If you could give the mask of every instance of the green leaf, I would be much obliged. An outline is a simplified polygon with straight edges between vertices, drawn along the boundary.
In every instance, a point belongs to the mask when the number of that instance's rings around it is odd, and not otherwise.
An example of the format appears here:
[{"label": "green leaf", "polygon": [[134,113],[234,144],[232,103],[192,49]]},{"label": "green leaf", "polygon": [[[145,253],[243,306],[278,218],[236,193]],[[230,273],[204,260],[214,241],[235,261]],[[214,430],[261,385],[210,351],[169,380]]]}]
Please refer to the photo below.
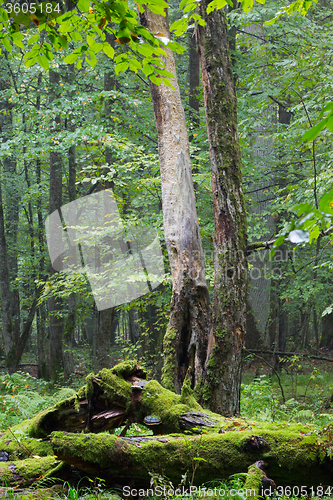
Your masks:
[{"label": "green leaf", "polygon": [[190,12],[194,10],[195,10],[196,6],[196,4],[195,3],[191,3],[185,7],[183,11],[185,13]]},{"label": "green leaf", "polygon": [[297,211],[297,213],[298,217],[299,217],[305,213],[307,213],[313,208],[311,204],[309,203],[303,203],[301,204],[296,205],[293,207],[293,211]]},{"label": "green leaf", "polygon": [[127,70],[129,66],[129,64],[126,60],[125,62],[120,63],[115,66],[115,71],[117,75],[121,72],[123,72]]},{"label": "green leaf", "polygon": [[307,142],[313,141],[318,135],[320,131],[324,128],[327,122],[327,118],[326,118],[320,122],[315,126],[310,129],[303,135],[302,140],[302,141]]},{"label": "green leaf", "polygon": [[333,110],[333,102],[331,102],[327,104],[323,109],[319,116],[320,117],[322,117],[326,111],[330,111]]},{"label": "green leaf", "polygon": [[[97,61],[96,57],[94,53],[91,49],[88,49],[86,53],[86,60],[88,64],[92,67],[94,67],[96,65]],[[88,56],[90,57],[87,57]]]},{"label": "green leaf", "polygon": [[175,21],[170,27],[170,31],[174,32],[176,36],[179,36],[186,32],[189,23],[189,19],[187,18],[182,18],[182,19]]},{"label": "green leaf", "polygon": [[153,66],[149,64],[145,64],[144,66],[143,64],[142,70],[145,75],[148,76],[154,72],[154,68]]},{"label": "green leaf", "polygon": [[163,81],[162,79],[157,77],[153,74],[149,77],[152,82],[153,83],[157,85],[160,85]]},{"label": "green leaf", "polygon": [[96,53],[100,52],[103,48],[103,44],[101,43],[97,43],[95,42],[91,48],[95,53]]},{"label": "green leaf", "polygon": [[108,43],[104,43],[103,46],[103,51],[109,58],[113,59],[114,55],[114,51],[113,47],[109,44]]},{"label": "green leaf", "polygon": [[13,43],[17,46],[23,49],[25,48],[22,42],[23,38],[23,36],[21,32],[15,32],[11,35]]},{"label": "green leaf", "polygon": [[67,40],[65,37],[61,36],[60,35],[57,39],[62,48],[66,50],[68,49],[68,45]]},{"label": "green leaf", "polygon": [[11,52],[12,50],[12,46],[9,40],[5,35],[2,39],[2,42],[5,48],[8,52]]},{"label": "green leaf", "polygon": [[78,7],[81,11],[86,12],[89,10],[90,4],[89,0],[79,0],[77,4]]},{"label": "green leaf", "polygon": [[74,31],[70,33],[70,35],[73,41],[76,42],[82,42],[82,37],[80,33],[76,31]]},{"label": "green leaf", "polygon": [[41,54],[37,56],[37,62],[42,66],[45,71],[47,71],[49,67],[49,62],[46,56],[42,54]]},{"label": "green leaf", "polygon": [[89,35],[87,35],[87,42],[90,47],[95,43],[95,40]]},{"label": "green leaf", "polygon": [[78,59],[79,55],[79,53],[77,53],[73,52],[64,58],[64,62],[68,64],[72,64]]},{"label": "green leaf", "polygon": [[330,132],[333,132],[333,112],[331,112],[327,117],[327,121],[326,125],[327,127]]},{"label": "green leaf", "polygon": [[40,34],[38,33],[36,34],[30,38],[29,39],[27,42],[28,45],[31,45],[37,42],[40,38]]},{"label": "green leaf", "polygon": [[148,8],[154,13],[160,15],[165,16],[165,9],[169,8],[168,7],[168,4],[163,0],[148,0],[147,5]]},{"label": "green leaf", "polygon": [[30,58],[27,58],[25,61],[25,66],[28,68],[35,64],[37,61],[37,56],[38,58],[37,53],[36,55]]},{"label": "green leaf", "polygon": [[208,14],[214,10],[218,10],[222,8],[226,5],[227,5],[227,1],[225,0],[213,0],[213,1],[209,3],[206,10]]},{"label": "green leaf", "polygon": [[318,226],[315,226],[310,232],[310,238],[309,243],[311,244],[312,242],[317,240],[320,234],[320,230]]},{"label": "green leaf", "polygon": [[333,189],[328,192],[321,198],[319,202],[319,206],[320,210],[326,214],[328,214],[333,215]]}]

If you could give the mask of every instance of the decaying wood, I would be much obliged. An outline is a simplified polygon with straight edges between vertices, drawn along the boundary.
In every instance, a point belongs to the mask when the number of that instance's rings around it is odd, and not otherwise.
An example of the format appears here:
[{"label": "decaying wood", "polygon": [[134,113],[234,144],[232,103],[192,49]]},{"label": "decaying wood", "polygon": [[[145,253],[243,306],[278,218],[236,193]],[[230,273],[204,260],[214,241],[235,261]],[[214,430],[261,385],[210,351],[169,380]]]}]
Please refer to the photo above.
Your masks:
[{"label": "decaying wood", "polygon": [[[193,388],[203,376],[211,318],[208,289],[205,276],[204,254],[200,234],[192,176],[188,137],[184,111],[177,81],[174,55],[168,45],[163,45],[166,57],[162,57],[165,63],[165,69],[174,76],[170,80],[172,86],[168,86],[163,83],[156,85],[150,81],[150,85],[158,137],[159,162],[162,186],[162,204],[165,242],[168,253],[172,277],[172,297],[170,305],[169,323],[164,339],[164,364],[162,378],[164,386],[180,394],[181,387],[189,368]],[[171,39],[169,28],[167,10],[164,16],[153,13],[145,7],[140,16],[140,21],[150,32],[163,34],[166,39]]]},{"label": "decaying wood", "polygon": [[[272,481],[279,485],[308,485],[329,484],[333,471],[333,462],[326,457],[325,450],[329,448],[329,437],[326,432],[320,437],[311,425],[287,424],[278,425],[257,423],[240,418],[226,418],[203,409],[195,400],[190,385],[190,380],[186,378],[180,396],[164,388],[154,380],[147,381],[143,370],[134,362],[127,362],[87,377],[87,385],[80,389],[76,395],[61,402],[0,436],[0,475],[11,485],[30,485],[38,476],[71,477],[78,470],[81,475],[93,478],[103,478],[109,486],[130,484],[149,488],[151,473],[166,476],[177,486],[186,472],[192,476],[195,459],[202,458],[196,469],[194,483],[199,485],[210,480],[225,479],[238,472],[245,472],[251,467],[251,477]],[[127,427],[134,422],[139,423],[150,422],[154,436],[127,437],[109,432],[123,423]],[[265,477],[257,472],[254,463],[260,463],[265,471]],[[19,442],[13,438],[17,431],[21,437]]]},{"label": "decaying wood", "polygon": [[[214,433],[203,434],[199,436],[176,436],[124,438],[113,435],[101,434],[76,435],[59,432],[53,433],[51,438],[54,451],[58,458],[65,461],[92,476],[103,478],[109,484],[134,485],[148,488],[150,480],[150,473],[166,476],[175,485],[180,484],[182,476],[187,472],[191,475],[193,468],[193,458],[203,458],[195,474],[195,484],[199,485],[218,478],[222,479],[238,472],[245,472],[254,461],[260,461],[267,467],[270,479],[278,485],[309,485],[329,484],[333,471],[333,463],[328,460],[321,463],[316,453],[317,448],[315,435],[307,436],[300,434],[301,426],[294,426],[282,433],[276,425],[274,429],[249,429],[229,431],[222,434]],[[254,436],[253,432],[260,432],[260,436]]]}]

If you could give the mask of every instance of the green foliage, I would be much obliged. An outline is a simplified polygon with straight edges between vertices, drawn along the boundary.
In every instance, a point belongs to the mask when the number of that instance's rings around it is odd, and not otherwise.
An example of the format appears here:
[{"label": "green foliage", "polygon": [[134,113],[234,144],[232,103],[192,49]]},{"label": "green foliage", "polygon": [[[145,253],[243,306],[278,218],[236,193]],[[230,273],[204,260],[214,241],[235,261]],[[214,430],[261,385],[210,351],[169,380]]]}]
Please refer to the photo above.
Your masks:
[{"label": "green foliage", "polygon": [[20,422],[25,419],[31,418],[44,409],[74,394],[74,389],[68,388],[55,388],[43,380],[34,378],[28,374],[23,374],[18,372],[11,376],[7,375],[0,375],[0,429],[3,430]]},{"label": "green foliage", "polygon": [[252,419],[263,422],[291,422],[315,425],[318,431],[324,426],[329,426],[333,419],[333,415],[330,408],[323,411],[324,403],[330,395],[329,391],[333,391],[332,375],[326,373],[324,376],[320,371],[314,368],[311,374],[302,374],[302,365],[299,364],[299,360],[296,359],[291,361],[288,371],[289,375],[280,376],[288,399],[283,403],[281,397],[281,393],[277,383],[275,377],[269,378],[265,375],[261,375],[249,383],[242,382],[241,407],[241,413],[243,417]]}]

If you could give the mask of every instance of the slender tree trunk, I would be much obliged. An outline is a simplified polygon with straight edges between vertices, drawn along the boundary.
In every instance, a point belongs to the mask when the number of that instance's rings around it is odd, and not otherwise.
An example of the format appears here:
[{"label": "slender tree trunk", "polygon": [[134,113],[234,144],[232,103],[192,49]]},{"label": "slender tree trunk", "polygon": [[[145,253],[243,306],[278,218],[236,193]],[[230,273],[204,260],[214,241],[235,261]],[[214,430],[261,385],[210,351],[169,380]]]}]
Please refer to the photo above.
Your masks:
[{"label": "slender tree trunk", "polygon": [[[189,368],[192,387],[197,384],[203,373],[210,322],[210,311],[208,290],[205,278],[204,258],[197,216],[189,153],[189,145],[183,108],[176,76],[174,57],[168,47],[163,47],[167,54],[166,67],[175,77],[171,80],[173,88],[162,84],[158,86],[150,83],[158,136],[159,158],[162,186],[163,214],[165,239],[171,267],[173,290],[171,302],[169,323],[164,341],[164,362],[162,382],[166,387],[179,392],[186,374]],[[154,33],[160,32],[170,39],[168,16],[159,16],[147,10],[141,15],[141,23],[150,31]]]},{"label": "slender tree trunk", "polygon": [[[20,335],[20,322],[21,318],[20,307],[20,298],[19,291],[16,280],[18,276],[18,259],[17,242],[19,218],[19,202],[18,183],[16,167],[16,160],[11,158],[4,158],[3,163],[4,168],[3,170],[6,180],[5,184],[6,188],[5,192],[6,218],[5,226],[8,251],[8,264],[11,287],[10,288],[11,315],[14,341],[18,342]],[[10,131],[12,127],[12,117],[9,111],[8,123]]]},{"label": "slender tree trunk", "polygon": [[[66,382],[74,371],[73,346],[73,342],[77,316],[77,298],[76,293],[72,293],[68,299],[68,312],[64,327],[63,340],[63,357],[64,379]],[[75,145],[71,145],[67,152],[68,164],[68,196],[70,203],[76,199],[76,154]],[[74,65],[69,65],[66,77],[68,85],[74,83]],[[72,132],[75,132],[75,126],[71,122],[71,115],[70,115],[66,122],[66,128]],[[67,3],[67,8],[73,8],[72,4],[69,0]],[[71,97],[71,93],[69,93],[69,98]]]},{"label": "slender tree trunk", "polygon": [[[30,307],[28,315],[21,329],[20,320],[20,299],[18,289],[12,283],[18,275],[17,241],[19,214],[18,206],[19,196],[16,175],[16,161],[11,158],[4,158],[3,163],[3,175],[0,181],[0,285],[2,332],[5,348],[5,364],[10,374],[16,371],[29,335],[35,313],[36,303],[36,298]],[[7,101],[1,101],[0,106],[0,128],[3,141],[7,141],[12,135],[12,105]],[[6,177],[6,221],[4,214],[2,188],[4,184],[3,177]],[[8,80],[0,80],[0,90],[5,89],[8,85]],[[2,72],[1,77],[6,75],[6,72]]]},{"label": "slender tree trunk", "polygon": [[11,312],[10,293],[9,295],[10,284],[8,262],[7,244],[6,240],[2,194],[2,183],[0,179],[0,281],[1,303],[1,310],[2,330],[5,349],[5,353],[7,356],[14,346],[14,339],[12,333],[13,330],[12,325]]},{"label": "slender tree trunk", "polygon": [[[95,339],[96,344],[96,360],[95,364],[97,369],[108,368],[110,367],[110,348],[112,324],[115,314],[115,308],[110,308],[97,312],[98,320],[97,339]],[[112,91],[114,87],[114,78],[111,70],[106,70],[104,74],[104,91]],[[110,132],[111,124],[110,116],[111,114],[112,99],[106,99],[104,108],[105,112],[105,120],[107,132]],[[110,165],[114,162],[110,148],[106,147],[105,152],[105,162]],[[114,181],[110,182],[106,182],[104,186],[100,186],[100,188],[114,188]],[[107,35],[107,41],[111,44],[113,44],[113,39],[111,35]]]},{"label": "slender tree trunk", "polygon": [[[56,380],[60,371],[64,368],[62,359],[63,355],[62,350],[63,323],[62,312],[62,301],[52,296],[49,300],[49,314],[50,350],[51,376],[52,380]],[[61,153],[57,151],[50,151],[50,181],[49,212],[50,214],[61,207],[62,199],[62,160]],[[51,70],[49,73],[49,78],[51,89],[51,99],[55,99],[59,86],[60,78],[60,74]],[[62,238],[62,228],[58,228],[58,231],[54,231],[50,236],[52,246],[52,239],[56,242]],[[60,122],[60,117],[56,115],[55,122],[57,126]],[[52,269],[51,275],[56,272]]]},{"label": "slender tree trunk", "polygon": [[199,27],[199,51],[201,63],[208,136],[210,150],[215,228],[214,246],[215,250],[214,268],[215,274],[213,317],[213,326],[209,339],[203,396],[210,409],[225,415],[233,415],[240,412],[240,403],[241,361],[246,328],[246,300],[247,278],[246,246],[247,242],[246,217],[241,179],[241,161],[239,141],[237,133],[237,103],[230,56],[227,25],[224,10],[214,11],[208,16],[206,10],[209,0],[203,0],[200,13],[205,20],[205,28]]}]

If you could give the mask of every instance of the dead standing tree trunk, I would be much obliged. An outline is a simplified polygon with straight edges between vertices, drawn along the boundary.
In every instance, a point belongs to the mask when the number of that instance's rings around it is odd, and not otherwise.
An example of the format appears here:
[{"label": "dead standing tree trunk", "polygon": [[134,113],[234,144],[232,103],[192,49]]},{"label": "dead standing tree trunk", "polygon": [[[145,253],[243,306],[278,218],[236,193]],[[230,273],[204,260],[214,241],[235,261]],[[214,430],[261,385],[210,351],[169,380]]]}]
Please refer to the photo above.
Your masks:
[{"label": "dead standing tree trunk", "polygon": [[[189,153],[189,145],[184,112],[181,101],[176,75],[174,56],[170,49],[163,47],[167,55],[165,59],[165,69],[173,74],[172,86],[150,84],[158,136],[160,170],[162,182],[162,196],[165,239],[171,267],[173,288],[168,328],[164,340],[164,363],[162,381],[165,386],[179,393],[188,368],[191,369],[191,383],[194,387],[202,376],[205,362],[207,341],[210,323],[210,311],[208,290],[205,277],[204,258],[197,216]],[[146,9],[141,16],[141,22],[151,33],[162,33],[165,37],[170,38],[168,16],[156,15]]]},{"label": "dead standing tree trunk", "polygon": [[204,94],[205,107],[211,162],[212,182],[215,228],[214,246],[215,250],[214,266],[215,276],[213,316],[213,327],[209,338],[203,398],[211,410],[224,415],[236,415],[240,410],[241,359],[246,327],[246,303],[247,273],[246,250],[247,235],[246,228],[246,216],[241,181],[241,161],[239,141],[237,133],[237,102],[230,55],[227,24],[223,10],[214,11],[208,16],[206,10],[209,0],[203,0],[201,4],[201,14],[205,22],[205,27],[199,27],[198,36]]}]

